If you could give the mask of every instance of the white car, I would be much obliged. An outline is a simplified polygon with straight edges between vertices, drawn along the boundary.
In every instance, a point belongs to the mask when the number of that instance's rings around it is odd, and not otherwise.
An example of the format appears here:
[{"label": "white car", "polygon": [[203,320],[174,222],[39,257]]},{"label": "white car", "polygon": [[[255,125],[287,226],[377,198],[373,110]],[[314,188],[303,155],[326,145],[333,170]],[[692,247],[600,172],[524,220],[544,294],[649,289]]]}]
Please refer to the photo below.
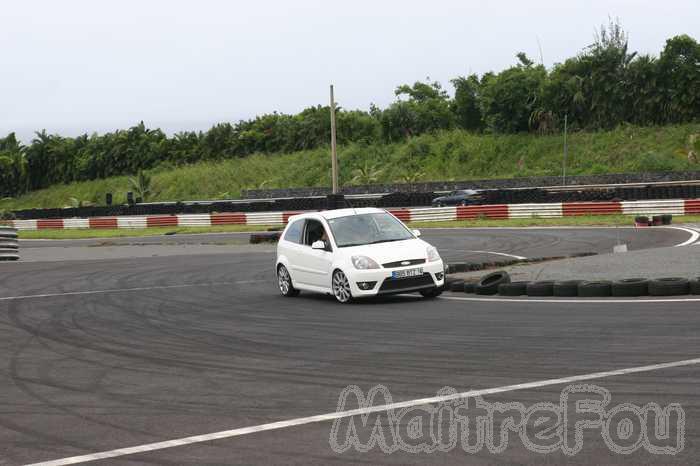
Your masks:
[{"label": "white car", "polygon": [[287,225],[280,238],[277,248],[276,271],[280,290],[284,296],[295,296],[302,290],[334,295],[339,302],[346,303],[355,298],[410,292],[419,292],[425,297],[435,297],[440,294],[444,283],[444,268],[443,261],[434,247],[419,238],[421,232],[408,229],[400,220],[385,210],[374,208],[356,208],[307,213],[290,217]]}]

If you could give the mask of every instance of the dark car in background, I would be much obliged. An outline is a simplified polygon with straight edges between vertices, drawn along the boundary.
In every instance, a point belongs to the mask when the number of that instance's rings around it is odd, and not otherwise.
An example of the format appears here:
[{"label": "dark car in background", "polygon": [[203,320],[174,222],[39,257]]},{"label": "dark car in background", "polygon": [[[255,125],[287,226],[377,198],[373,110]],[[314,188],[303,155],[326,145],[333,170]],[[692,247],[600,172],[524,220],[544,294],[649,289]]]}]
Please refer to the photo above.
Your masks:
[{"label": "dark car in background", "polygon": [[454,191],[444,196],[438,197],[432,200],[432,206],[437,207],[462,205],[461,206],[476,204],[478,204],[482,202],[484,198],[484,191],[482,190],[463,189]]}]

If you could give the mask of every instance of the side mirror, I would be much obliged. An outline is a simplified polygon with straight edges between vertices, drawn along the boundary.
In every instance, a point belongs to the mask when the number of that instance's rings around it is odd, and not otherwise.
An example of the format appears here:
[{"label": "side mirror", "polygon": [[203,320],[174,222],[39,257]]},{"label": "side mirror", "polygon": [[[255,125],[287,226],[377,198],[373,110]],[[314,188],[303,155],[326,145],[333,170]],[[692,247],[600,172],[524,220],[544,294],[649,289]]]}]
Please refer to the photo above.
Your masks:
[{"label": "side mirror", "polygon": [[313,250],[324,250],[326,249],[326,245],[324,241],[320,240],[313,242],[311,246]]},{"label": "side mirror", "polygon": [[416,229],[412,230],[412,232],[415,237],[420,237],[421,235],[421,234],[420,230]]}]

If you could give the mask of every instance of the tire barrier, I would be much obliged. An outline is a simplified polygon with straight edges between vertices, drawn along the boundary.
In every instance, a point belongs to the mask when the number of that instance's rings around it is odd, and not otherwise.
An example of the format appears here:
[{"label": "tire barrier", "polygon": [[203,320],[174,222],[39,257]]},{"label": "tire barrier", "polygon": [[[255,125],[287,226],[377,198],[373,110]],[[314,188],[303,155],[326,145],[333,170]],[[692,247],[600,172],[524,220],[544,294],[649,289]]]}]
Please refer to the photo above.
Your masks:
[{"label": "tire barrier", "polygon": [[501,283],[498,287],[498,294],[504,296],[521,296],[526,294],[526,291],[528,282],[520,281],[515,282],[507,283]]},{"label": "tire barrier", "polygon": [[510,283],[510,277],[508,273],[504,271],[498,271],[489,274],[481,278],[475,285],[475,293],[479,295],[494,295],[498,293],[499,287],[501,284]]},{"label": "tire barrier", "polygon": [[526,292],[528,296],[533,297],[540,297],[553,296],[554,281],[537,281],[528,283],[526,287]]},{"label": "tire barrier", "polygon": [[255,233],[250,235],[249,241],[251,244],[268,243],[277,243],[282,233],[276,232],[269,232],[267,233]]},{"label": "tire barrier", "polygon": [[450,281],[448,290],[449,289],[451,291],[460,292],[464,291],[464,287],[465,283],[464,280],[458,279],[457,279],[455,280]]},{"label": "tire barrier", "polygon": [[600,281],[582,281],[578,286],[578,297],[608,297],[612,296],[612,281],[602,280]]},{"label": "tire barrier", "polygon": [[[433,222],[480,219],[552,218],[583,215],[605,215],[614,214],[635,215],[635,226],[646,226],[654,222],[653,216],[657,216],[655,224],[666,225],[671,223],[673,215],[683,215],[700,214],[700,200],[683,200],[665,201],[654,201],[527,204],[472,205],[451,207],[419,207],[388,210],[403,222],[414,222],[429,221]],[[27,219],[10,221],[11,225],[20,230],[55,229],[172,227],[180,226],[191,227],[207,227],[213,225],[285,225],[290,217],[306,210],[301,209],[292,211],[227,212],[195,214],[137,216],[132,215],[111,217]]]},{"label": "tire barrier", "polygon": [[578,286],[583,281],[579,280],[568,280],[564,281],[555,281],[553,287],[553,296],[560,297],[574,297],[578,296]]},{"label": "tire barrier", "polygon": [[464,293],[473,294],[476,290],[476,286],[477,282],[475,281],[466,281],[465,280],[463,289]]},{"label": "tire barrier", "polygon": [[690,293],[690,284],[687,278],[673,277],[671,278],[662,278],[650,280],[648,284],[648,291],[650,296],[664,296],[685,295]]},{"label": "tire barrier", "polygon": [[649,280],[642,278],[631,278],[629,279],[625,279],[613,281],[611,285],[611,294],[615,297],[634,297],[647,296],[649,293]]},{"label": "tire barrier", "polygon": [[700,295],[700,277],[697,277],[689,281],[689,288],[690,294],[696,295]]},{"label": "tire barrier", "polygon": [[19,260],[19,247],[17,230],[13,227],[0,225],[0,261],[14,261]]},{"label": "tire barrier", "polygon": [[483,295],[493,295],[498,294],[502,296],[513,297],[525,295],[529,297],[582,297],[586,298],[619,297],[664,296],[700,295],[700,277],[696,277],[690,280],[679,277],[652,279],[638,278],[631,278],[612,281],[606,280],[589,281],[579,280],[549,281],[551,280],[530,282],[522,281],[511,282],[508,273],[504,271],[498,271],[484,276],[476,282],[453,278],[446,278],[446,282],[454,285],[445,287],[450,290]]}]

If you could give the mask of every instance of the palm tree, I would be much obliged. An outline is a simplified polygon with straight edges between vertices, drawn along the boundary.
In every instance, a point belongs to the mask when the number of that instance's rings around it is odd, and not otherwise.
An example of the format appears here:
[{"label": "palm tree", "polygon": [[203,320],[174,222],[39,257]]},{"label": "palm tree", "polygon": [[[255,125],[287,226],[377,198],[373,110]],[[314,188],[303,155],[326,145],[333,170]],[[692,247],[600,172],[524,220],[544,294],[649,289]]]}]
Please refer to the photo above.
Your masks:
[{"label": "palm tree", "polygon": [[352,171],[353,178],[351,179],[351,183],[363,185],[367,185],[371,184],[376,183],[383,170],[378,168],[377,165],[371,165],[365,160],[364,165]]},{"label": "palm tree", "polygon": [[136,176],[129,178],[129,183],[131,188],[135,194],[137,198],[141,198],[144,203],[149,198],[153,194],[151,184],[151,177],[144,172],[143,170],[139,170]]}]

